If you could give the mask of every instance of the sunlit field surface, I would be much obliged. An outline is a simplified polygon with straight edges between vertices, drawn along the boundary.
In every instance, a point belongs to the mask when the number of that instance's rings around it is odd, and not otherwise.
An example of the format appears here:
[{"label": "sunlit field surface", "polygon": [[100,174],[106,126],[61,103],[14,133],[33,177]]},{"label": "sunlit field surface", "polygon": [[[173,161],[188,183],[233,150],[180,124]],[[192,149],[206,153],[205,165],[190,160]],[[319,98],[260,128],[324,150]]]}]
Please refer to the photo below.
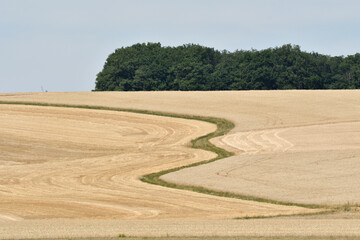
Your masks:
[{"label": "sunlit field surface", "polygon": [[[360,158],[360,91],[261,91],[235,92],[97,92],[0,94],[0,101],[12,101],[100,106],[158,111],[173,113],[224,118],[235,123],[235,128],[228,134],[211,140],[215,145],[235,153],[233,157],[167,174],[161,178],[167,181],[182,184],[200,186],[210,189],[290,203],[315,204],[337,209],[337,213],[324,215],[235,220],[234,218],[316,213],[315,209],[220,197],[148,184],[140,181],[141,177],[147,174],[186,165],[215,157],[214,153],[188,147],[191,140],[217,130],[215,125],[200,121],[123,112],[68,108],[0,104],[0,238],[67,237],[114,237],[121,233],[130,236],[236,236],[244,235],[277,236],[291,235],[298,236],[326,235],[349,236],[360,235],[360,219],[357,210],[360,188],[359,180]],[[348,206],[346,212],[339,211],[344,205]]]}]

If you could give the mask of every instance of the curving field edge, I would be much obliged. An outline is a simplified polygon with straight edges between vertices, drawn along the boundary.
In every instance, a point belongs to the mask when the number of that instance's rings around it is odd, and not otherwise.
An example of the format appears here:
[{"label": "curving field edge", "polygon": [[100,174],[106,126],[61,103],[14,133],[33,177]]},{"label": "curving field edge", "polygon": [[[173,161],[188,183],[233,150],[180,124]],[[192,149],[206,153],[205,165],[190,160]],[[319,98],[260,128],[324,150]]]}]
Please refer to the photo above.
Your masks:
[{"label": "curving field edge", "polygon": [[[262,202],[280,205],[295,206],[314,209],[317,208],[327,209],[329,210],[315,213],[300,214],[303,215],[310,215],[327,213],[335,211],[327,206],[314,204],[303,204],[279,201],[251,196],[237,194],[229,192],[217,191],[212,190],[199,186],[174,184],[163,180],[159,177],[168,173],[177,171],[186,168],[198,166],[219,160],[234,155],[233,153],[221,148],[214,146],[209,140],[215,137],[224,135],[234,128],[235,124],[225,119],[210,117],[192,115],[178,114],[156,111],[143,110],[118,108],[101,106],[81,105],[59,104],[55,104],[36,102],[32,102],[0,101],[0,104],[29,105],[36,106],[59,107],[89,109],[98,110],[117,111],[137,113],[142,114],[146,114],[176,118],[180,118],[203,121],[215,124],[217,127],[216,131],[192,140],[190,147],[213,152],[217,154],[217,157],[209,160],[203,161],[188,165],[163,171],[152,173],[141,177],[140,180],[147,183],[184,190],[188,190],[200,193],[223,197]],[[253,217],[245,217],[248,218],[258,218],[263,216],[255,216]]]}]

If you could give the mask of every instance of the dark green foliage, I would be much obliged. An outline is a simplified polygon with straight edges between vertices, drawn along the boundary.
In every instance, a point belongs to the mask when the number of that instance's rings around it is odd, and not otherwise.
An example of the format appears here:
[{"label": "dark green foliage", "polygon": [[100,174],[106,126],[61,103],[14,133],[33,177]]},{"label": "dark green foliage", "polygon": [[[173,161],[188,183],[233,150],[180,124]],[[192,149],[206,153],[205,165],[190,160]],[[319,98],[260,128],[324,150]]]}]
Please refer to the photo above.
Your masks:
[{"label": "dark green foliage", "polygon": [[301,51],[299,46],[287,44],[281,47],[271,48],[259,51],[255,50],[249,51],[221,52],[210,48],[192,44],[175,47],[162,47],[160,43],[149,43],[145,44],[136,44],[130,47],[118,49],[108,57],[103,69],[97,76],[95,91],[143,91],[166,90],[181,90],[185,91],[200,90],[252,90],[291,89],[349,89],[360,88],[360,53],[346,57],[332,57],[315,53],[309,53]]}]

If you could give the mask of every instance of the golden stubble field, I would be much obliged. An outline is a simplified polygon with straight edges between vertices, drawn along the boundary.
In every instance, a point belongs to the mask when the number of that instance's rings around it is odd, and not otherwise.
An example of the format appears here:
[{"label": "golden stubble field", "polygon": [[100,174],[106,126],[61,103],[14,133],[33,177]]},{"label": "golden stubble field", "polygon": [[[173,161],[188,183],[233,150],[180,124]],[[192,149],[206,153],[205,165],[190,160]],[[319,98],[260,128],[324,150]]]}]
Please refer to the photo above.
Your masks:
[{"label": "golden stubble field", "polygon": [[[244,216],[304,213],[314,211],[302,208],[223,198],[166,188],[143,183],[138,179],[145,174],[192,163],[213,157],[213,153],[187,148],[189,140],[215,130],[215,125],[196,121],[120,112],[28,106],[0,105],[0,203],[0,238],[31,237],[113,236],[119,233],[135,235],[296,235],[360,235],[359,220],[357,214],[317,217],[241,220],[223,220]],[[21,101],[102,106],[149,110],[225,118],[234,122],[236,126],[230,134],[212,140],[215,144],[236,153],[235,157],[165,175],[165,180],[289,202],[331,204],[356,203],[359,193],[360,127],[360,91],[251,91],[245,92],[98,92],[0,94],[0,101]]]}]

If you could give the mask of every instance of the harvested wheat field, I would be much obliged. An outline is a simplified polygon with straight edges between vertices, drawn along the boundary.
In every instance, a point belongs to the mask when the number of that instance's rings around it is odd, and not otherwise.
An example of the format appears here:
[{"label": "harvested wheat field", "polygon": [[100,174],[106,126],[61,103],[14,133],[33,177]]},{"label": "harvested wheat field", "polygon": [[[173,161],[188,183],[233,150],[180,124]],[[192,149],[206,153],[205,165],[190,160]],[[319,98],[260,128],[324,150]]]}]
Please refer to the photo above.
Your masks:
[{"label": "harvested wheat field", "polygon": [[360,204],[360,121],[352,121],[297,127],[290,127],[257,131],[239,132],[215,139],[213,142],[237,153],[236,156],[194,168],[190,168],[169,174],[162,178],[168,181],[184,184],[199,184],[205,187],[221,191],[229,191],[244,195],[248,195],[294,203],[337,205],[350,203]]},{"label": "harvested wheat field", "polygon": [[[0,105],[0,226],[0,238],[115,236],[120,233],[137,236],[202,236],[222,235],[226,236],[249,235],[280,236],[342,235],[351,236],[360,235],[358,214],[348,219],[341,214],[314,218],[310,217],[275,219],[229,220],[234,217],[305,213],[319,211],[312,209],[213,196],[193,192],[162,187],[141,182],[138,178],[150,173],[185,165],[214,157],[214,153],[188,147],[190,140],[216,130],[214,125],[199,121],[122,112],[83,109],[16,105]],[[163,179],[171,182],[201,186],[211,189],[288,202],[332,205],[358,202],[360,189],[359,179],[360,145],[360,91],[252,91],[248,92],[99,92],[0,94],[0,101],[16,101],[101,106],[135,109],[139,109],[225,118],[235,123],[235,127],[229,134],[212,140],[216,145],[237,153],[234,157],[164,175]]]}]

